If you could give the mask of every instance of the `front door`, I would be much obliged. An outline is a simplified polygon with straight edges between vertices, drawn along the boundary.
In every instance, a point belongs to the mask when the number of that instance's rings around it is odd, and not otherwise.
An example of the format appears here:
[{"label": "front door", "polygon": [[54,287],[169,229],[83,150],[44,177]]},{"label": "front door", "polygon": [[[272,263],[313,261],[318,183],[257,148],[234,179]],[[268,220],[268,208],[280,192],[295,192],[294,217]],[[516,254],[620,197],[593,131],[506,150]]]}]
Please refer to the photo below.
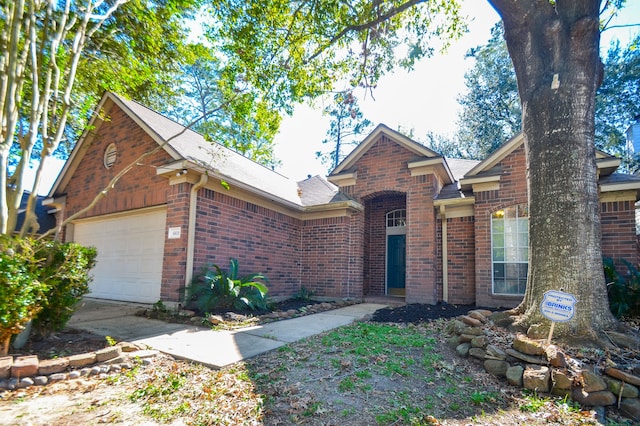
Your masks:
[{"label": "front door", "polygon": [[406,255],[406,235],[387,235],[387,294],[394,296],[405,296],[405,277]]},{"label": "front door", "polygon": [[386,216],[387,222],[387,269],[386,273],[387,289],[388,296],[405,296],[405,277],[406,255],[407,211],[404,209],[398,209],[389,212]]}]

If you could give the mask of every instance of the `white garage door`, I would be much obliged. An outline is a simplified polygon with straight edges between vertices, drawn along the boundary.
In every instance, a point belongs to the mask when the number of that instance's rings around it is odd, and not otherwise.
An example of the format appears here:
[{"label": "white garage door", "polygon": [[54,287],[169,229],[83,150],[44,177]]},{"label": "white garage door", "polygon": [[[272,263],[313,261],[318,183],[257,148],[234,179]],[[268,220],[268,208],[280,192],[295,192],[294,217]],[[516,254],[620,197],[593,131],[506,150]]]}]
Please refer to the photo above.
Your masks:
[{"label": "white garage door", "polygon": [[93,246],[97,248],[97,264],[93,271],[93,280],[90,286],[90,297],[146,303],[154,303],[160,299],[160,290],[164,249],[164,233],[166,217],[166,209],[136,214],[117,216],[100,219],[93,219],[75,223],[73,240],[85,246]]}]

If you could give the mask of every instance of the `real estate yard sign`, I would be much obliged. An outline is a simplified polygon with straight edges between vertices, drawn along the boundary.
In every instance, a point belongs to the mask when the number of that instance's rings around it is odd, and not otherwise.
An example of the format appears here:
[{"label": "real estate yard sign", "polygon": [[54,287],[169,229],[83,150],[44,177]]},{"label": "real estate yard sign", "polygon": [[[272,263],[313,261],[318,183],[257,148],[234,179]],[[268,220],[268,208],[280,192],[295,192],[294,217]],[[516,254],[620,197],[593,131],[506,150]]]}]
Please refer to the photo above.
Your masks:
[{"label": "real estate yard sign", "polygon": [[555,326],[555,322],[566,322],[572,319],[575,313],[574,305],[578,302],[574,295],[560,291],[551,290],[544,293],[544,296],[540,306],[540,310],[543,316],[552,321],[547,343],[548,345],[550,343],[553,332]]}]

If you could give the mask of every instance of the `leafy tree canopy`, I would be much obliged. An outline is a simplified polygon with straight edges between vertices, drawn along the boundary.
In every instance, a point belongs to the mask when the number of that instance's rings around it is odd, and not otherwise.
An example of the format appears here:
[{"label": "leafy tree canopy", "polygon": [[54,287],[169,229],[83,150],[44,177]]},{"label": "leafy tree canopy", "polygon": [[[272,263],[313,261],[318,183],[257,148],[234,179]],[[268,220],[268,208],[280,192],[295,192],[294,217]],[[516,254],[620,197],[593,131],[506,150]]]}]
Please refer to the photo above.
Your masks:
[{"label": "leafy tree canopy", "polygon": [[445,48],[451,40],[459,37],[466,28],[457,3],[446,0],[424,2],[419,0],[396,0],[380,2],[354,1],[293,2],[278,0],[212,0],[209,9],[211,18],[207,33],[208,38],[222,55],[233,76],[240,76],[272,103],[291,113],[293,103],[331,91],[335,82],[348,78],[353,86],[373,87],[381,76],[398,66],[411,68],[417,60],[432,53],[435,46]]}]

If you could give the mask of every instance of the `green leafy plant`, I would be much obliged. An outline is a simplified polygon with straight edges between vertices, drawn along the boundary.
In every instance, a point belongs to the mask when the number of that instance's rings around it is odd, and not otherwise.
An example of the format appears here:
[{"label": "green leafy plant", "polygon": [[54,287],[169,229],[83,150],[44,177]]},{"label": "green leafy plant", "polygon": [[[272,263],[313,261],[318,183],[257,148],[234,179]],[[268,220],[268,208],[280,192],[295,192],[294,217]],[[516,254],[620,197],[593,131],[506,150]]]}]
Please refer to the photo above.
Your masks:
[{"label": "green leafy plant", "polygon": [[13,335],[21,332],[26,324],[40,311],[45,300],[48,287],[38,279],[38,262],[33,248],[35,244],[33,240],[0,235],[0,354],[4,355],[8,354],[8,347],[10,339]]},{"label": "green leafy plant", "polygon": [[618,318],[626,316],[632,316],[640,314],[640,272],[636,267],[622,258],[621,263],[625,265],[628,272],[624,275],[619,272],[613,259],[609,258],[603,258],[603,264],[611,312]]},{"label": "green leafy plant", "polygon": [[313,296],[315,293],[311,290],[307,289],[306,287],[302,286],[298,292],[293,295],[292,300],[309,301],[310,301]]},{"label": "green leafy plant", "polygon": [[89,284],[91,280],[90,271],[95,265],[97,253],[95,247],[85,247],[75,243],[62,243],[51,241],[45,241],[36,248],[35,256],[38,260],[37,279],[42,282],[46,283],[48,290],[46,294],[46,298],[33,322],[34,330],[39,334],[45,336],[52,332],[62,330],[75,311],[75,307],[82,297],[89,292]]},{"label": "green leafy plant", "polygon": [[234,309],[242,311],[260,311],[268,309],[268,301],[267,297],[268,289],[266,284],[268,280],[263,274],[256,273],[240,277],[238,275],[238,260],[233,258],[230,261],[230,267],[228,271],[223,271],[219,266],[214,265],[199,276],[194,279],[189,289],[190,293],[189,300],[195,303],[196,307],[203,312],[211,312]]}]

